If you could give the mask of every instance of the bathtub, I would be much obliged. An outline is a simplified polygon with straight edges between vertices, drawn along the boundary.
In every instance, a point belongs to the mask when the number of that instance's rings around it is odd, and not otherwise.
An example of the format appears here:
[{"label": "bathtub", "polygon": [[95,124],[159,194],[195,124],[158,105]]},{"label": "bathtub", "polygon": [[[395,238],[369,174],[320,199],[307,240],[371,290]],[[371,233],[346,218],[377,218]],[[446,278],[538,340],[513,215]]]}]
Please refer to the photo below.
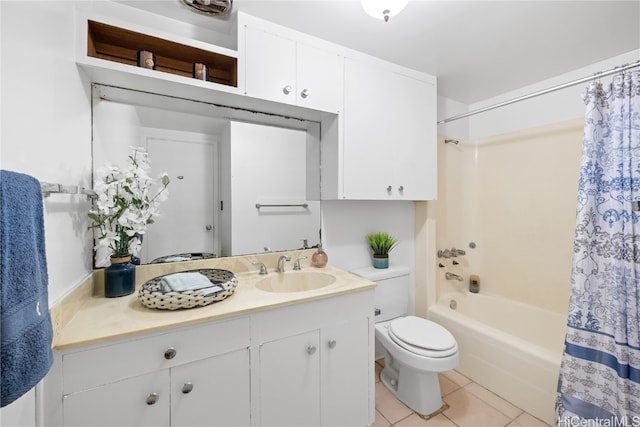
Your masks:
[{"label": "bathtub", "polygon": [[462,374],[529,413],[551,425],[555,425],[554,404],[566,328],[566,316],[550,311],[504,298],[480,293],[456,292],[440,296],[437,304],[429,307],[429,319],[447,328],[455,337],[459,346],[460,361],[457,370]]}]

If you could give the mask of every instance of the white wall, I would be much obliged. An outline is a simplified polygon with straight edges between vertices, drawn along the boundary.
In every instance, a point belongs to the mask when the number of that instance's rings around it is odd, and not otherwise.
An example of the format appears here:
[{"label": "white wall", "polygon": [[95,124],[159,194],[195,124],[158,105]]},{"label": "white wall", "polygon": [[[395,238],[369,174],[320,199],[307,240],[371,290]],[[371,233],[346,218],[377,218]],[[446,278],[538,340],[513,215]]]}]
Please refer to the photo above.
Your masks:
[{"label": "white wall", "polygon": [[[478,139],[495,136],[525,129],[534,128],[582,117],[584,113],[584,105],[581,97],[588,83],[583,83],[550,93],[452,122],[438,126],[438,135],[464,139]],[[615,67],[638,61],[640,57],[640,50],[636,50],[626,54],[604,59],[598,62],[570,72],[533,84],[518,89],[468,106],[469,111],[475,110],[513,99],[586,77],[592,76],[599,72],[607,71]],[[460,104],[450,100],[440,99],[438,115],[439,119],[448,118],[465,112]],[[601,81],[608,82],[611,77],[605,77]],[[498,70],[495,78],[500,78]],[[468,133],[465,135],[465,126]]]},{"label": "white wall", "polygon": [[[75,63],[74,2],[45,2],[1,2],[2,14],[2,127],[1,132],[2,154],[2,168],[28,174],[42,181],[90,187],[91,161],[91,129],[89,85],[82,81]],[[45,200],[45,224],[49,278],[49,300],[56,301],[91,271],[91,245],[86,214],[90,204],[86,196],[53,195]]]},{"label": "white wall", "polygon": [[[366,235],[372,232],[383,231],[388,232],[399,239],[399,243],[390,253],[390,264],[407,266],[413,270],[416,262],[415,257],[415,203],[403,201],[338,201],[322,201],[322,223],[324,249],[327,253],[329,264],[348,271],[361,267],[372,265],[371,253],[366,240]],[[416,279],[412,273],[411,280]],[[413,294],[411,303],[413,307]]]},{"label": "white wall", "polygon": [[[2,97],[0,142],[2,149],[1,168],[31,175],[42,181],[89,187],[91,170],[91,129],[89,85],[82,80],[75,63],[74,2],[13,2],[1,1],[0,5],[1,15],[1,79]],[[86,213],[90,205],[87,196],[53,195],[44,200],[45,228],[49,281],[49,301],[55,301],[79,283],[91,270],[91,243]],[[32,391],[0,412],[1,423],[6,426],[34,424],[35,393]]]},{"label": "white wall", "polygon": [[[223,254],[261,253],[265,247],[275,251],[302,247],[305,239],[311,246],[317,243],[320,224],[320,202],[312,200],[307,196],[307,135],[305,131],[232,121],[230,125],[230,152],[231,174],[230,180],[231,192],[230,199],[223,199],[231,212],[231,247],[223,247]],[[307,203],[309,208],[293,207],[267,207],[259,209],[255,207],[256,203],[265,204],[294,204]],[[311,171],[318,171],[318,166],[314,165]]]}]

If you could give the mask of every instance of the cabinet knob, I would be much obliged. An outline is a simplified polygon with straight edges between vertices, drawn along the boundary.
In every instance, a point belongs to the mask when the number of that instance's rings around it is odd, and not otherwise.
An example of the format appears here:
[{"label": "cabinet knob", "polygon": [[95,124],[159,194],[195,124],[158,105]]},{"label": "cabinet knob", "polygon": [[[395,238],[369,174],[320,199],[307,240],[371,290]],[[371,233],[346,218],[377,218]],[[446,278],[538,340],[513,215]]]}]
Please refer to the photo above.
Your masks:
[{"label": "cabinet knob", "polygon": [[302,98],[306,98],[310,95],[310,91],[308,89],[304,89],[301,93]]},{"label": "cabinet knob", "polygon": [[147,406],[148,405],[153,405],[158,402],[159,398],[159,394],[154,392],[154,393],[149,394],[146,399]]},{"label": "cabinet knob", "polygon": [[313,345],[309,345],[307,348],[307,352],[309,355],[313,355],[316,351],[317,350],[316,346]]},{"label": "cabinet knob", "polygon": [[392,191],[392,187],[393,186],[389,185],[386,190],[388,191],[386,192],[390,192]]},{"label": "cabinet knob", "polygon": [[330,349],[334,349],[335,348],[337,344],[336,340],[332,339],[331,338],[328,342],[328,346]]},{"label": "cabinet knob", "polygon": [[398,188],[399,192],[403,192],[404,188],[404,186],[402,185]]},{"label": "cabinet knob", "polygon": [[191,382],[187,382],[184,384],[183,385],[181,390],[183,394],[187,394],[191,392],[193,389],[193,385]]},{"label": "cabinet knob", "polygon": [[175,348],[171,347],[170,348],[166,350],[164,354],[164,358],[168,360],[173,359],[176,355],[177,353]]},{"label": "cabinet knob", "polygon": [[289,85],[288,85],[283,88],[283,93],[288,95],[289,94],[293,91],[293,87]]}]

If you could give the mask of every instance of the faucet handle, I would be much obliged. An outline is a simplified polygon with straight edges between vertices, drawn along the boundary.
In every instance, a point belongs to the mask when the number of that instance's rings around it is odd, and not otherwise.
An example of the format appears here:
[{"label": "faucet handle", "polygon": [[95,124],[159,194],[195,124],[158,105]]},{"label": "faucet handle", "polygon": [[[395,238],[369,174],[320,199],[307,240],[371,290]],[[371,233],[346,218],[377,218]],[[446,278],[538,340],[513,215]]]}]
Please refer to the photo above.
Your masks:
[{"label": "faucet handle", "polygon": [[260,275],[264,275],[268,274],[267,269],[265,264],[259,261],[253,261],[252,264],[255,265],[260,265]]},{"label": "faucet handle", "polygon": [[307,259],[307,256],[301,256],[297,258],[294,264],[293,270],[299,271],[300,269],[301,271],[300,260]]}]

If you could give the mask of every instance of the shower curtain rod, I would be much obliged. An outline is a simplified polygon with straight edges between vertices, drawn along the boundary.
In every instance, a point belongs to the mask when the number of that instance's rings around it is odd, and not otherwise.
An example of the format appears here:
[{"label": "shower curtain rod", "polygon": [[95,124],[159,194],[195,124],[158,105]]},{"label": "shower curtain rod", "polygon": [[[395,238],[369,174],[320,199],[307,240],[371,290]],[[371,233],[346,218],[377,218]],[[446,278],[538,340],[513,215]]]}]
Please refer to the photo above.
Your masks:
[{"label": "shower curtain rod", "polygon": [[640,60],[634,63],[623,65],[604,72],[598,72],[591,76],[586,77],[562,84],[546,89],[535,92],[509,100],[471,111],[444,119],[437,122],[438,125],[446,123],[460,119],[508,105],[535,97],[573,86],[613,74],[625,71],[629,69],[635,68],[640,66]]}]

